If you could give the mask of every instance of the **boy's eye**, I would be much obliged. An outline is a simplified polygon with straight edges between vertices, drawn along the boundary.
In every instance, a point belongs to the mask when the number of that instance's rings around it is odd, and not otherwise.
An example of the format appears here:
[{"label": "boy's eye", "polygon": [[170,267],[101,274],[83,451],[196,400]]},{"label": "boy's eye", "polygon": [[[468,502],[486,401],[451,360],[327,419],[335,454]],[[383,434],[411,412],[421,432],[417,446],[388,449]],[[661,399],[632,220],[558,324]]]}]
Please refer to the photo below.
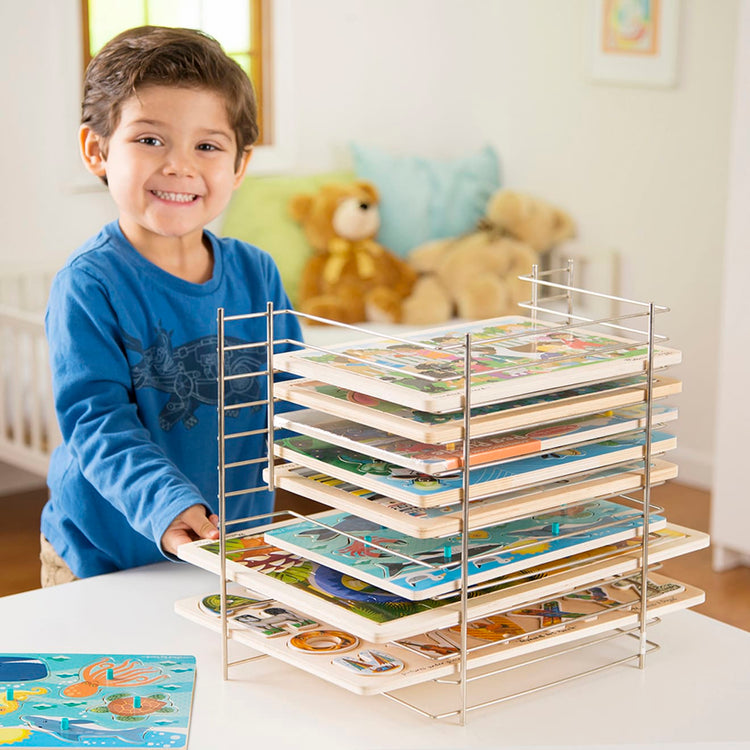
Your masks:
[{"label": "boy's eye", "polygon": [[219,150],[217,146],[213,144],[207,143],[203,143],[198,145],[197,149],[204,151],[214,151]]},{"label": "boy's eye", "polygon": [[137,142],[145,145],[158,146],[163,145],[159,138],[153,137],[142,137],[137,139]]}]

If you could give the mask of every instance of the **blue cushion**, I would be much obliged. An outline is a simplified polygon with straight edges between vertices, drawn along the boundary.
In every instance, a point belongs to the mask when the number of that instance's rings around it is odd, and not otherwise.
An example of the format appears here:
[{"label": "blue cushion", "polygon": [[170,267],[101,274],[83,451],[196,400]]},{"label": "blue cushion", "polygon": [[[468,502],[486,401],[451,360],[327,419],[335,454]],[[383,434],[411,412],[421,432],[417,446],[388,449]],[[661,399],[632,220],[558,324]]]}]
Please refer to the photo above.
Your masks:
[{"label": "blue cushion", "polygon": [[429,240],[457,236],[473,230],[478,219],[484,216],[489,198],[500,186],[498,156],[490,145],[466,157],[447,160],[429,159],[416,156],[393,156],[373,147],[351,144],[354,169],[358,178],[369,180],[375,184],[381,195],[380,213],[382,222],[377,241],[402,258],[415,247]]}]

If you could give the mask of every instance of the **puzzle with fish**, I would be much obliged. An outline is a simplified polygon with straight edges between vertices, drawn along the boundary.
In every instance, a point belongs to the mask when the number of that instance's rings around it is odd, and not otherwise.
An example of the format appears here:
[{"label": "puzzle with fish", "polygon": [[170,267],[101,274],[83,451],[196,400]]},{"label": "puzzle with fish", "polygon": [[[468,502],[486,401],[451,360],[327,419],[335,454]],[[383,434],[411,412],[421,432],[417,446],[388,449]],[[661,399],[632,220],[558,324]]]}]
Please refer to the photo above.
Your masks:
[{"label": "puzzle with fish", "polygon": [[139,748],[187,748],[195,673],[195,657],[187,655],[59,654],[17,654],[0,654],[0,745],[19,749],[77,747]]},{"label": "puzzle with fish", "polygon": [[[350,514],[328,513],[303,522],[284,524],[265,532],[264,539],[268,543],[413,601],[417,601],[459,590],[462,582],[462,550],[460,534],[437,539],[417,539]],[[642,512],[630,506],[601,499],[468,532],[468,578],[470,584],[478,583],[637,536],[643,524]],[[650,515],[650,526],[656,531],[667,523],[663,516]]]}]

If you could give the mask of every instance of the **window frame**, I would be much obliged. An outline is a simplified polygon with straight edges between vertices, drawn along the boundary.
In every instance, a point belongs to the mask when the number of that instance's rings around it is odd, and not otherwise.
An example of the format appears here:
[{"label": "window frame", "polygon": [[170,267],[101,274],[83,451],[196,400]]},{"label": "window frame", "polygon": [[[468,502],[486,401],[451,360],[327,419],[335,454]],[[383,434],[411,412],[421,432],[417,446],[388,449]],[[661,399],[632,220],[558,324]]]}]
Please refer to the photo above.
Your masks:
[{"label": "window frame", "polygon": [[[274,146],[274,99],[272,95],[273,83],[271,75],[273,58],[272,53],[272,0],[245,0],[249,4],[250,16],[250,48],[248,52],[251,62],[251,68],[254,74],[250,76],[255,91],[259,115],[259,136],[256,146]],[[80,0],[82,36],[82,76],[92,58],[89,9],[89,0]]]}]

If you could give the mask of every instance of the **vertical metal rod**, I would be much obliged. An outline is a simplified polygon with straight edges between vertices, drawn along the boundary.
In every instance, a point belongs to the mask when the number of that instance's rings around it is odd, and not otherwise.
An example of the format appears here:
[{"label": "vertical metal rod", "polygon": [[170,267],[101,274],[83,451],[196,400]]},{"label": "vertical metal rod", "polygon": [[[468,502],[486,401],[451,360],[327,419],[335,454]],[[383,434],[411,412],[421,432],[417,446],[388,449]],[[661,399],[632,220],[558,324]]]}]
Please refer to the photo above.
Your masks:
[{"label": "vertical metal rod", "polygon": [[[531,314],[532,330],[536,332],[537,324],[537,314],[538,298],[539,294],[538,289],[539,268],[538,264],[533,264],[531,272],[532,284],[531,306],[532,308]],[[532,351],[537,352],[537,336],[532,336]]]},{"label": "vertical metal rod", "polygon": [[225,415],[224,411],[225,395],[225,335],[224,308],[217,308],[217,369],[218,449],[218,491],[219,521],[220,590],[221,627],[222,641],[222,671],[224,681],[228,680],[228,645],[227,594],[226,539],[225,452]]},{"label": "vertical metal rod", "polygon": [[653,302],[649,303],[646,387],[646,414],[644,466],[643,515],[641,580],[639,668],[643,669],[645,665],[645,657],[647,646],[646,633],[648,586],[648,563],[649,515],[651,491],[651,450],[653,401],[652,397],[654,364],[655,316],[655,306]]},{"label": "vertical metal rod", "polygon": [[568,288],[566,292],[567,312],[567,322],[569,325],[572,321],[573,303],[573,299],[571,287],[573,286],[573,276],[574,260],[570,257],[567,261],[566,276],[566,284]]},{"label": "vertical metal rod", "polygon": [[273,446],[274,438],[274,402],[273,398],[274,388],[274,352],[273,348],[274,344],[274,329],[273,302],[269,301],[267,305],[267,396],[268,403],[267,414],[268,435],[267,433],[268,484],[272,491],[275,487],[274,456]]},{"label": "vertical metal rod", "polygon": [[471,440],[471,411],[472,335],[469,331],[465,336],[464,389],[464,415],[463,471],[462,478],[463,491],[461,537],[461,575],[462,579],[461,594],[461,615],[460,619],[461,641],[460,668],[461,701],[460,724],[464,725],[466,720],[468,689],[467,668],[468,608],[468,573],[469,509]]}]

